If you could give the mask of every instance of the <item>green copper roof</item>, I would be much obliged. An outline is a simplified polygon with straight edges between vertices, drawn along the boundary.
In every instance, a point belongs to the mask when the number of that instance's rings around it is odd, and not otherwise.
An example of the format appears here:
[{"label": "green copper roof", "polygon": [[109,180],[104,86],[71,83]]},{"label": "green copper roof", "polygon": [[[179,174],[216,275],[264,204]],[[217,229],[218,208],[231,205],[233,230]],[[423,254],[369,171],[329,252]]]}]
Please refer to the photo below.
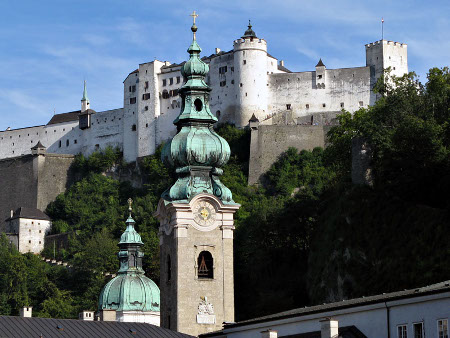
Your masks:
[{"label": "green copper roof", "polygon": [[81,101],[89,101],[87,94],[86,80],[85,82],[84,80],[84,85],[83,96]]},{"label": "green copper roof", "polygon": [[142,261],[144,254],[141,250],[143,243],[140,236],[134,228],[135,222],[131,216],[131,206],[132,200],[128,199],[130,214],[126,222],[127,227],[121,237],[119,244],[120,250],[118,254],[120,265],[118,275],[105,285],[101,293],[99,299],[99,309],[113,309],[117,311],[160,311],[160,291],[158,287],[152,280],[145,276],[142,267]]},{"label": "green copper roof", "polygon": [[141,237],[136,231],[134,227],[135,222],[131,216],[131,214],[126,221],[127,227],[123,234],[121,236],[119,244],[143,244]]},{"label": "green copper roof", "polygon": [[248,29],[247,29],[242,37],[243,38],[248,38],[248,37],[252,38],[256,38],[256,33],[252,30],[252,26],[250,21],[249,19]]},{"label": "green copper roof", "polygon": [[211,90],[204,80],[209,70],[209,66],[201,60],[200,55],[201,49],[196,40],[196,28],[195,22],[191,29],[193,33],[193,40],[188,50],[190,58],[183,66],[181,71],[186,81],[180,89],[179,93],[182,99],[181,112],[174,122],[178,129],[178,133],[167,143],[163,149],[161,157],[166,166],[174,169],[178,177],[177,182],[163,194],[162,198],[168,201],[187,202],[196,195],[200,193],[208,193],[216,195],[225,203],[233,203],[231,191],[220,182],[219,177],[224,172],[219,168],[226,164],[230,156],[230,148],[226,140],[217,134],[212,127],[218,119],[210,112],[209,101],[209,94]]}]

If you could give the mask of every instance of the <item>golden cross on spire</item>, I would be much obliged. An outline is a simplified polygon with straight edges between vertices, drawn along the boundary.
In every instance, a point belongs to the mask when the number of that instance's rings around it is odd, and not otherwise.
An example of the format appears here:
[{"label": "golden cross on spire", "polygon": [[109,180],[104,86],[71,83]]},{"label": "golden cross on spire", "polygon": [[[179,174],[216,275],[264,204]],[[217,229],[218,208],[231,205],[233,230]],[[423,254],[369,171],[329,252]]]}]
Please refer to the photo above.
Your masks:
[{"label": "golden cross on spire", "polygon": [[132,203],[133,201],[130,197],[127,201],[129,206],[128,211],[129,209],[130,216],[131,218],[132,207]]},{"label": "golden cross on spire", "polygon": [[192,14],[189,15],[192,17],[193,17],[193,23],[195,26],[195,21],[198,16],[198,13],[197,15],[195,9]]}]

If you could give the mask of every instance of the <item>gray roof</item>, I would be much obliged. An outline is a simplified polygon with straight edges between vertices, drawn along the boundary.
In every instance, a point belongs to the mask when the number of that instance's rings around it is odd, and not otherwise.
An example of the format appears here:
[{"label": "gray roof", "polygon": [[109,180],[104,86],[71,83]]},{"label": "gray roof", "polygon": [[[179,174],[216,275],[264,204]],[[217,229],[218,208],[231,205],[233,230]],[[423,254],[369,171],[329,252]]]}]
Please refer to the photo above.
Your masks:
[{"label": "gray roof", "polygon": [[24,207],[20,207],[14,211],[13,216],[8,218],[7,221],[12,219],[19,218],[37,219],[40,220],[51,220],[50,217],[40,210],[33,208]]},{"label": "gray roof", "polygon": [[280,70],[288,73],[292,73],[292,71],[291,71],[285,67],[281,65],[278,65],[277,69],[278,67],[278,70]]},{"label": "gray roof", "polygon": [[170,338],[174,337],[181,338],[187,338],[191,336],[162,328],[150,324],[107,321],[86,321],[70,319],[30,318],[7,316],[0,316],[0,337],[9,338],[40,338],[66,337],[69,338],[120,338],[125,337],[148,338]]},{"label": "gray roof", "polygon": [[59,114],[54,115],[50,121],[46,124],[48,125],[60,123],[69,122],[78,120],[78,115],[79,115],[81,111],[79,110],[77,111]]},{"label": "gray roof", "polygon": [[[225,329],[259,323],[267,322],[287,318],[298,317],[306,315],[360,306],[385,302],[402,299],[418,297],[437,293],[450,292],[450,280],[419,288],[377,295],[358,298],[314,306],[295,309],[248,320],[227,324],[225,325]],[[201,337],[208,337],[208,335],[201,335]],[[221,331],[215,333],[216,335]]]}]

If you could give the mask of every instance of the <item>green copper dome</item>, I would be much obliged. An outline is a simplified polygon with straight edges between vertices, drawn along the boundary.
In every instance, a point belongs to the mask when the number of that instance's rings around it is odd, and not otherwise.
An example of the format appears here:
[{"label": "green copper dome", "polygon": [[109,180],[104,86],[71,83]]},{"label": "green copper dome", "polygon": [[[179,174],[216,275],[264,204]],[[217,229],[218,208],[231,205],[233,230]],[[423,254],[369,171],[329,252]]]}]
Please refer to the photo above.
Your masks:
[{"label": "green copper dome", "polygon": [[252,30],[252,26],[250,21],[249,19],[248,29],[247,29],[242,37],[242,38],[246,39],[244,38],[256,38],[256,33]]},{"label": "green copper dome", "polygon": [[175,170],[178,177],[177,182],[163,194],[162,198],[168,201],[186,202],[199,193],[208,193],[216,195],[225,203],[233,203],[231,191],[219,181],[219,176],[224,173],[220,168],[228,162],[230,155],[230,148],[226,140],[217,134],[212,127],[218,119],[210,112],[209,99],[210,88],[204,80],[209,70],[208,65],[200,59],[201,49],[197,43],[195,35],[197,28],[194,23],[191,29],[193,33],[193,41],[188,50],[190,57],[182,68],[182,73],[186,81],[180,89],[179,93],[182,99],[181,112],[174,122],[179,132],[164,146],[161,157],[166,166]]},{"label": "green copper dome", "polygon": [[121,237],[119,244],[120,250],[118,254],[120,265],[118,275],[106,284],[101,293],[99,299],[99,309],[110,309],[118,311],[149,311],[160,312],[160,291],[158,287],[152,280],[145,276],[142,267],[142,261],[144,254],[141,250],[143,243],[140,236],[136,231],[134,227],[135,222],[131,216],[131,198],[130,201],[130,215],[126,221],[127,227]]}]

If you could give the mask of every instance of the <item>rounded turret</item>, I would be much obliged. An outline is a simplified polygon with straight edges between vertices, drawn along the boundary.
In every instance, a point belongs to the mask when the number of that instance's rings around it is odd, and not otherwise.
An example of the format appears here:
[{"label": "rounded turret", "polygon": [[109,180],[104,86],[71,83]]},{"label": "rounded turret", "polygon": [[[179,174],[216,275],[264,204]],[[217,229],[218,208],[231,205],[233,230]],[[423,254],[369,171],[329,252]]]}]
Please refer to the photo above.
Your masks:
[{"label": "rounded turret", "polygon": [[240,39],[235,40],[233,44],[234,50],[234,67],[236,79],[236,94],[237,98],[236,107],[235,122],[238,127],[243,127],[247,125],[249,120],[253,114],[260,119],[263,119],[267,111],[268,94],[267,83],[267,61],[267,42],[263,39],[258,38],[249,21],[248,28]]}]

